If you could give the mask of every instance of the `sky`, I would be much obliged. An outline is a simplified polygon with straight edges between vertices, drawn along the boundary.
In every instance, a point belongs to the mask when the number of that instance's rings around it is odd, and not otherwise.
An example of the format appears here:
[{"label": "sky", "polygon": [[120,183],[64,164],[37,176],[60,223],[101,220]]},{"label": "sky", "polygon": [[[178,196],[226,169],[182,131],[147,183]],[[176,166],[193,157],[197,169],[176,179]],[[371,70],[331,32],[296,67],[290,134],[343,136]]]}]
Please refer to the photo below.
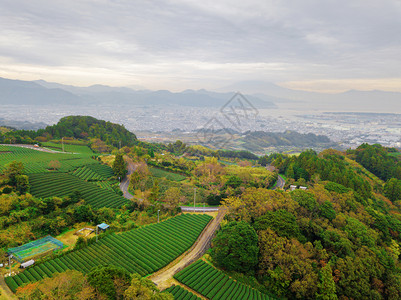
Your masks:
[{"label": "sky", "polygon": [[290,88],[327,92],[341,92],[349,89],[401,91],[401,0],[393,0],[209,0],[195,1],[165,0],[161,1],[113,0],[85,0],[75,1],[43,0],[0,0],[0,77],[25,80],[43,79],[47,81],[83,86],[98,84],[153,89],[166,89],[174,91],[205,88],[215,90],[243,81],[271,82]]}]

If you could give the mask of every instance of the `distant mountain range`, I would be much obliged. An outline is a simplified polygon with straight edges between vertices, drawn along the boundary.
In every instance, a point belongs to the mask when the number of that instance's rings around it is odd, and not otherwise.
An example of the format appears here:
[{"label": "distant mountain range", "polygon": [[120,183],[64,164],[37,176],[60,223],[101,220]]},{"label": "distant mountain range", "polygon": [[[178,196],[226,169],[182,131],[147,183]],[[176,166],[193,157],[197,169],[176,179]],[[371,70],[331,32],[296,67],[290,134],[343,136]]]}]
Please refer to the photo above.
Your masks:
[{"label": "distant mountain range", "polygon": [[43,80],[31,81],[13,80],[0,78],[0,104],[31,105],[124,105],[148,106],[153,105],[158,106],[169,105],[200,107],[222,107],[233,96],[235,91],[240,91],[258,109],[272,109],[277,108],[299,110],[335,111],[395,113],[401,113],[401,93],[396,92],[372,91],[363,91],[351,90],[343,93],[333,94],[310,92],[284,88],[269,82],[257,81],[243,81],[224,87],[215,92],[204,90],[187,90],[176,93],[165,90],[152,91],[148,90],[137,90],[127,87],[113,87],[102,85],[94,85],[87,87],[79,87],[49,82]]},{"label": "distant mountain range", "polygon": [[[34,81],[25,81],[0,78],[0,104],[29,105],[132,105],[142,106],[153,105],[159,106],[166,105],[170,106],[172,105],[198,107],[222,107],[235,93],[223,93],[211,92],[204,90],[187,90],[179,93],[175,93],[165,90],[154,91],[144,90],[135,90],[125,87],[113,87],[101,85],[95,85],[87,87],[78,87],[47,82],[42,80]],[[262,99],[256,96],[248,95],[246,96],[256,108],[277,108],[273,101],[274,97],[271,99],[266,98]]]},{"label": "distant mountain range", "polygon": [[242,81],[219,89],[220,92],[237,90],[247,94],[251,94],[262,99],[266,96],[271,97],[272,101],[281,108],[302,110],[339,111],[367,112],[396,113],[401,113],[401,93],[397,92],[389,92],[376,90],[368,91],[351,90],[344,92],[335,94],[311,92],[284,88],[269,82],[259,81]]}]

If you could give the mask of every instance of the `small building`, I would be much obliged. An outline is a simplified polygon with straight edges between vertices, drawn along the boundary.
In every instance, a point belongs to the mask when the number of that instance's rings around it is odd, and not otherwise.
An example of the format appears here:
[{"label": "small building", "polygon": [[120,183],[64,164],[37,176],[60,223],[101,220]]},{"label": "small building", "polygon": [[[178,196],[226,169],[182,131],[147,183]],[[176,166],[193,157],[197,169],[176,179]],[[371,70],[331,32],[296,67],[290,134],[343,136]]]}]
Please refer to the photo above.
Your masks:
[{"label": "small building", "polygon": [[23,263],[21,263],[20,268],[26,268],[31,266],[34,265],[35,261],[32,259],[30,260],[29,260]]},{"label": "small building", "polygon": [[297,189],[297,186],[295,185],[290,185],[290,191],[295,191],[293,190]]},{"label": "small building", "polygon": [[101,223],[101,224],[97,226],[98,228],[104,231],[106,231],[110,226],[109,225],[105,223]]},{"label": "small building", "polygon": [[307,187],[301,186],[298,188],[302,190],[307,190]]}]

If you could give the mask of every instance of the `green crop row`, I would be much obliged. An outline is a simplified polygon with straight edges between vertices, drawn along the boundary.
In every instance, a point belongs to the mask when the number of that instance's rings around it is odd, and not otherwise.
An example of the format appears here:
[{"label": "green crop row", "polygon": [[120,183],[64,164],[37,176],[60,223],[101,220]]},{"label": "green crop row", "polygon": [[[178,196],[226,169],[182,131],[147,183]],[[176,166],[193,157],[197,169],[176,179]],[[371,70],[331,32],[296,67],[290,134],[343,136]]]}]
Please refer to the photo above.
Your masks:
[{"label": "green crop row", "polygon": [[4,167],[4,166],[13,161],[18,161],[23,163],[25,168],[25,173],[38,173],[47,172],[51,167],[50,161],[57,161],[61,164],[57,171],[66,172],[72,171],[78,167],[90,164],[101,164],[98,162],[94,161],[88,153],[82,154],[58,153],[49,153],[41,151],[20,147],[0,145],[0,166]]},{"label": "green crop row", "polygon": [[106,179],[109,179],[110,177],[114,176],[114,173],[112,168],[106,165],[102,164],[90,164],[86,166],[94,172],[100,175]]},{"label": "green crop row", "polygon": [[30,282],[35,282],[46,277],[51,277],[54,273],[72,269],[86,273],[96,266],[109,264],[121,267],[125,269],[131,273],[135,272],[143,276],[150,274],[164,267],[183,253],[190,248],[212,217],[205,215],[183,214],[167,220],[163,222],[141,227],[136,229],[119,234],[113,233],[104,237],[97,242],[82,249],[71,252],[59,257],[34,266],[14,276],[5,278],[6,282],[14,293],[18,287]]},{"label": "green crop row", "polygon": [[55,196],[59,197],[68,196],[77,191],[81,193],[84,200],[95,208],[107,207],[114,208],[120,207],[128,201],[125,198],[116,194],[115,192],[100,188],[94,184],[84,181],[70,174],[54,172],[48,172],[50,173],[30,174],[29,179],[31,186],[31,194],[37,197],[43,198]]},{"label": "green crop row", "polygon": [[174,285],[169,288],[163,291],[164,292],[168,292],[172,294],[176,300],[195,300],[202,299],[191,292],[186,290],[180,286],[177,285],[177,286]]},{"label": "green crop row", "polygon": [[93,171],[87,166],[84,166],[77,169],[73,172],[72,171],[72,175],[76,176],[82,179],[87,181],[92,180],[103,180],[107,179],[105,178],[99,174]]},{"label": "green crop row", "polygon": [[176,274],[174,278],[204,296],[209,299],[228,299],[235,300],[233,299],[244,300],[266,300],[272,298],[248,286],[233,280],[229,276],[202,260],[198,260],[198,261]]},{"label": "green crop row", "polygon": [[112,191],[115,191],[113,187],[116,183],[116,181],[98,181],[97,180],[96,185],[104,189]]}]

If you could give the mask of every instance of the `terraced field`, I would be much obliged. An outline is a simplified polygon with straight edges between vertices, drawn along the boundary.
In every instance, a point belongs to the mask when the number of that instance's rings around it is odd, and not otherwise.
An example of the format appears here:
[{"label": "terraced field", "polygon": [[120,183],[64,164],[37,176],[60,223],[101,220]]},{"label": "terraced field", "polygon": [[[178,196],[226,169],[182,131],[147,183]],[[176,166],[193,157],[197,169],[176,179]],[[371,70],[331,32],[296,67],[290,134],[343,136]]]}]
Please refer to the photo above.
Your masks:
[{"label": "terraced field", "polygon": [[183,214],[160,223],[149,225],[119,234],[114,233],[105,236],[96,243],[82,249],[68,253],[65,255],[34,266],[14,276],[5,278],[6,282],[14,293],[18,287],[28,283],[37,281],[47,277],[51,277],[54,273],[74,269],[85,273],[91,270],[95,266],[108,264],[122,267],[131,273],[135,272],[143,276],[153,273],[167,265],[191,247],[207,224],[212,218],[207,215],[197,215]]},{"label": "terraced field", "polygon": [[234,280],[224,273],[202,260],[198,260],[198,261],[176,274],[174,277],[176,279],[185,285],[209,299],[219,299],[226,300],[224,299],[239,300],[264,300],[273,299],[273,298]]},{"label": "terraced field", "polygon": [[117,208],[128,202],[124,197],[118,195],[113,191],[100,188],[96,184],[84,181],[72,175],[66,173],[52,172],[46,173],[30,174],[29,179],[31,186],[31,195],[42,198],[56,196],[60,197],[72,195],[73,192],[77,191],[81,192],[84,200],[95,208],[108,207],[113,208]]}]

